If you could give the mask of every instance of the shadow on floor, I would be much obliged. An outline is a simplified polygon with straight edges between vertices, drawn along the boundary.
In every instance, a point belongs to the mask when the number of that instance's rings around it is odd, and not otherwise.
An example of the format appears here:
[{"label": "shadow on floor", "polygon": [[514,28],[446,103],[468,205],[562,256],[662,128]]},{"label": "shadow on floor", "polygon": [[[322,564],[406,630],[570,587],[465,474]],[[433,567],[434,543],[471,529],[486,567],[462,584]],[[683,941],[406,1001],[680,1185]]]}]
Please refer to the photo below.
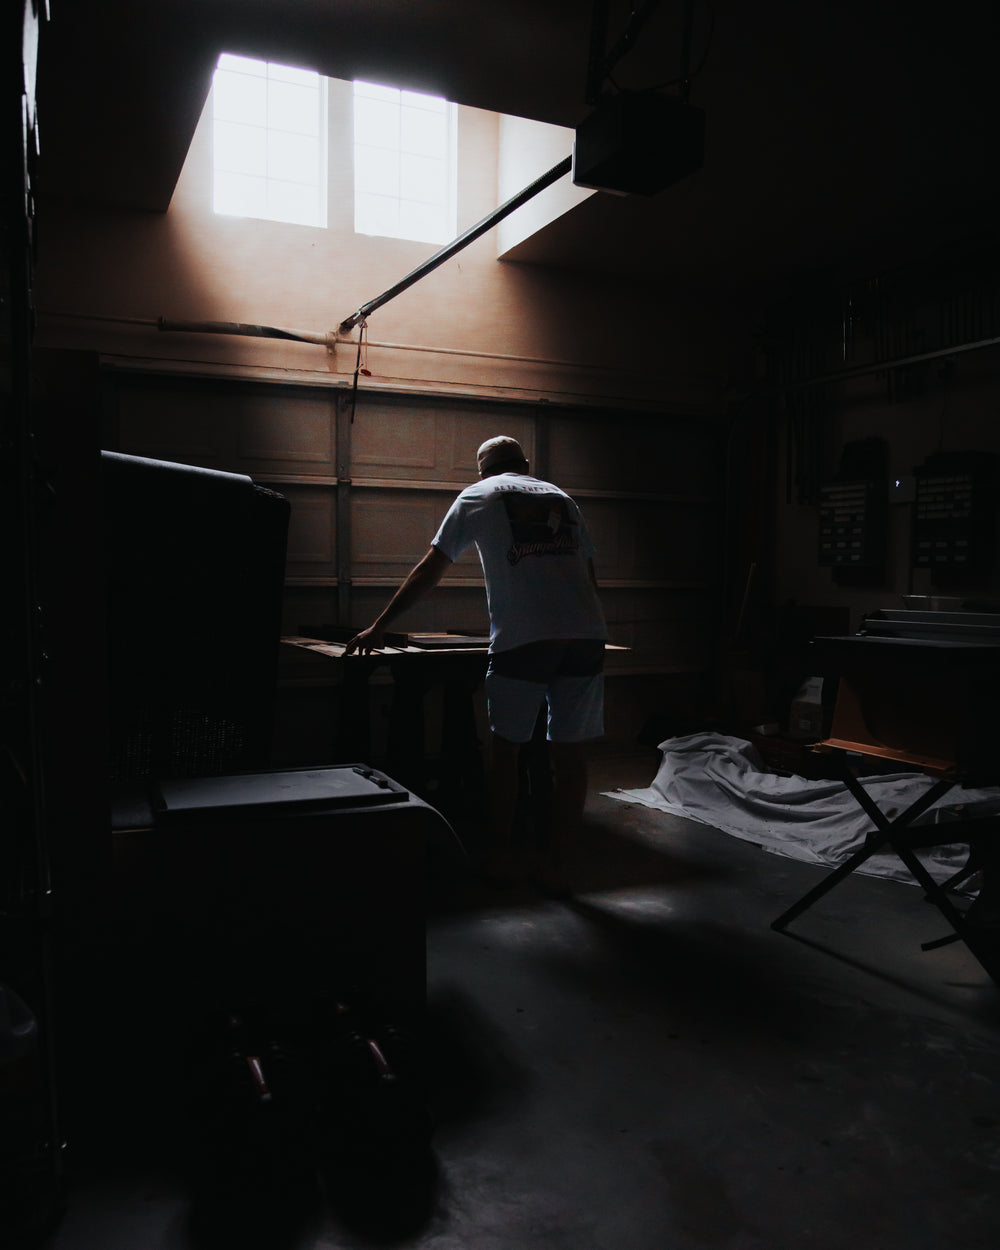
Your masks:
[{"label": "shadow on floor", "polygon": [[[588,818],[571,852],[572,886],[575,894],[672,886],[691,886],[699,882],[722,881],[732,874],[729,866],[720,861],[713,862],[679,851],[665,843],[659,846],[640,840],[605,820]],[[433,857],[428,875],[427,894],[429,913],[439,915],[461,912],[494,905],[519,905],[540,897],[537,880],[532,878],[532,862],[544,852],[544,838],[536,837],[529,828],[515,835],[514,851],[528,867],[507,880],[500,880],[485,870],[487,842],[475,825],[456,828],[465,854],[450,851]]]}]

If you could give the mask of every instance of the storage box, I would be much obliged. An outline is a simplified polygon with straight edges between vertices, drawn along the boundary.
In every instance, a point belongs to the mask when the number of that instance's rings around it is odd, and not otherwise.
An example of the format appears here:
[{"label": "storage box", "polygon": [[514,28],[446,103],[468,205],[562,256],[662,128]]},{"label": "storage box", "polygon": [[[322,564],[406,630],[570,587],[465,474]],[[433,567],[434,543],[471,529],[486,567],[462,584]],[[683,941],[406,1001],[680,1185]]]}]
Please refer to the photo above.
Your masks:
[{"label": "storage box", "polygon": [[790,737],[801,740],[817,740],[823,736],[823,677],[810,677],[800,687],[790,705],[788,724],[788,733]]}]

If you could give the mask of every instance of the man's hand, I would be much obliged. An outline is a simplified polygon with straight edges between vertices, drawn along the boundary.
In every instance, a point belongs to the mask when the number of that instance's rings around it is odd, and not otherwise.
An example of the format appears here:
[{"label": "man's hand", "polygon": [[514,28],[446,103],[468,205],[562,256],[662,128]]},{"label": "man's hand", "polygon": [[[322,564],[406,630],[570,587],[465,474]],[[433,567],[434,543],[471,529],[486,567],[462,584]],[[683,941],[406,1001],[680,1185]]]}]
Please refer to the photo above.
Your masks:
[{"label": "man's hand", "polygon": [[384,629],[373,625],[359,633],[346,644],[344,655],[351,655],[356,651],[361,655],[368,655],[374,650],[380,650],[384,645]]},{"label": "man's hand", "polygon": [[344,654],[351,655],[356,651],[363,656],[383,647],[385,630],[395,619],[436,586],[452,562],[449,558],[432,545],[426,554],[410,572],[389,603],[372,625],[358,633],[346,646]]}]

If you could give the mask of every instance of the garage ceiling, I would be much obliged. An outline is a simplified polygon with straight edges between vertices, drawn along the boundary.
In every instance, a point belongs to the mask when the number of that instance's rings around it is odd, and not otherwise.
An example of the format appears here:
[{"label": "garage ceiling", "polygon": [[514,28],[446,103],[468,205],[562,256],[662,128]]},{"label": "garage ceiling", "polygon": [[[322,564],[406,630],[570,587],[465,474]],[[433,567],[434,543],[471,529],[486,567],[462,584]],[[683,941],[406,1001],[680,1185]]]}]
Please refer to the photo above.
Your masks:
[{"label": "garage ceiling", "polygon": [[[706,158],[702,170],[652,198],[597,195],[517,248],[515,260],[588,272],[606,272],[695,292],[772,293],[814,274],[852,277],[902,264],[960,241],[993,235],[999,210],[996,0],[956,0],[933,6],[913,0],[696,0],[693,12],[691,102],[707,112]],[[95,206],[165,210],[201,111],[217,54],[223,50],[300,64],[338,78],[367,77],[444,95],[462,104],[574,127],[584,118],[592,6],[589,0],[142,0],[52,0],[39,65],[40,194]],[[660,0],[605,88],[649,88],[675,80],[681,69],[685,0]],[[608,0],[608,48],[625,32],[634,0]]]}]

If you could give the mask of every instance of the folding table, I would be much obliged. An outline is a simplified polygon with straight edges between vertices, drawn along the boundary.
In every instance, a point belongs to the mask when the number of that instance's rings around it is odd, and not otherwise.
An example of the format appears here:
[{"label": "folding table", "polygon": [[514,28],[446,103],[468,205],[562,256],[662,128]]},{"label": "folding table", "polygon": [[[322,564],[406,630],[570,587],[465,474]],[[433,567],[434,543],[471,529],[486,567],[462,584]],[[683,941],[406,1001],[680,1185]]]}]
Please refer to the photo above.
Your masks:
[{"label": "folding table", "polygon": [[[994,980],[1000,983],[1000,928],[981,927],[952,901],[949,891],[1000,855],[1000,815],[918,825],[917,820],[955,786],[990,786],[1000,782],[1000,738],[997,715],[1000,686],[1000,616],[991,613],[880,611],[867,618],[859,634],[838,638],[816,638],[812,645],[816,671],[839,679],[830,735],[814,747],[839,759],[844,784],[874,825],[860,848],[771,924],[779,932],[881,850],[895,853],[953,929],[949,935],[921,944],[926,951],[960,939]],[[851,756],[896,763],[928,777],[928,789],[902,812],[890,818],[874,801],[849,763]],[[944,883],[935,881],[916,853],[922,848],[967,843],[971,853],[965,867]]]}]

